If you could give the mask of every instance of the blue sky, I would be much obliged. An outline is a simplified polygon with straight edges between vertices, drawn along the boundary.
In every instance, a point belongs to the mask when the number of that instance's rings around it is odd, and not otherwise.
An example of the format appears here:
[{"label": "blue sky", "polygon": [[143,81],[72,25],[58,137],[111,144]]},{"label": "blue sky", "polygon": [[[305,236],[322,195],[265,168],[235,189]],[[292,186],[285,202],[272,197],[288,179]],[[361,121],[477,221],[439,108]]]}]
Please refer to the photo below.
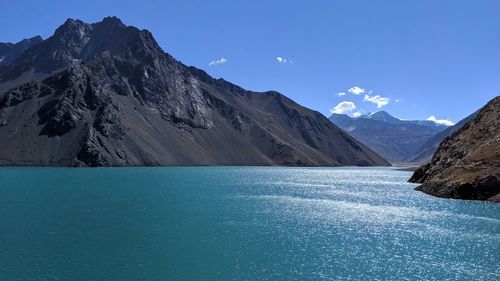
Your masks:
[{"label": "blue sky", "polygon": [[492,98],[500,94],[500,0],[445,0],[393,1],[389,0],[299,1],[262,1],[258,0],[240,1],[106,1],[82,0],[78,1],[0,0],[0,42],[15,42],[23,38],[38,35],[47,38],[68,17],[81,19],[87,22],[95,22],[109,15],[119,16],[126,24],[150,30],[164,50],[186,64],[200,67],[216,77],[220,77],[249,89],[258,91],[277,90],[303,105],[329,116],[331,109],[344,102],[337,110],[350,110],[350,114],[372,112],[382,109],[402,119],[425,119],[431,116],[456,122],[479,108]]}]

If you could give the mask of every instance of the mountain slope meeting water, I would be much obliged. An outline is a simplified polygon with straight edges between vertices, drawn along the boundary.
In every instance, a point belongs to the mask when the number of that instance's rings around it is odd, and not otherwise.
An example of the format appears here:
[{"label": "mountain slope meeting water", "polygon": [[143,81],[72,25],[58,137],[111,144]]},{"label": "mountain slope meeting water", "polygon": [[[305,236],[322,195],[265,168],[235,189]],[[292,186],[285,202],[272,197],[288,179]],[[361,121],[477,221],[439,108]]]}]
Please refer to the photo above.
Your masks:
[{"label": "mountain slope meeting water", "polygon": [[442,141],[431,162],[417,169],[409,181],[422,184],[417,189],[435,196],[462,199],[489,200],[500,202],[500,95],[492,100],[480,110],[474,118],[468,122],[460,129]]},{"label": "mountain slope meeting water", "polygon": [[474,201],[446,200],[414,191],[415,184],[405,182],[411,173],[387,168],[228,167],[150,167],[146,168],[0,168],[0,266],[0,280],[91,280],[95,281],[223,280],[416,280],[495,281],[500,279],[500,205]]},{"label": "mountain slope meeting water", "polygon": [[277,92],[257,93],[245,90],[222,79],[214,79],[202,70],[183,65],[161,49],[149,31],[125,25],[117,17],[109,17],[100,22],[91,24],[69,19],[55,31],[54,35],[28,49],[7,65],[0,65],[0,80],[4,88],[13,87],[0,95],[0,165],[103,166],[171,165],[355,165],[361,166],[390,165],[384,159],[334,125],[320,113],[303,107]]}]

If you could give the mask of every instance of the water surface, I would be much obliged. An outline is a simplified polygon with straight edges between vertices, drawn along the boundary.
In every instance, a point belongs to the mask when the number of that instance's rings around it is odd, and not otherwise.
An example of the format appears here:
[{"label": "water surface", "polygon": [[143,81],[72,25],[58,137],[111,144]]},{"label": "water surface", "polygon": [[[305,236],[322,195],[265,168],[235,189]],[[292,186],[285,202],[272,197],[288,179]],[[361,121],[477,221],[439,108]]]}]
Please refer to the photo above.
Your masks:
[{"label": "water surface", "polygon": [[411,173],[385,168],[295,168],[273,167],[181,167],[177,168],[113,168],[91,169],[41,168],[0,168],[0,280],[292,280],[500,280],[500,205],[493,203],[439,199],[414,191],[414,184],[405,183]]}]

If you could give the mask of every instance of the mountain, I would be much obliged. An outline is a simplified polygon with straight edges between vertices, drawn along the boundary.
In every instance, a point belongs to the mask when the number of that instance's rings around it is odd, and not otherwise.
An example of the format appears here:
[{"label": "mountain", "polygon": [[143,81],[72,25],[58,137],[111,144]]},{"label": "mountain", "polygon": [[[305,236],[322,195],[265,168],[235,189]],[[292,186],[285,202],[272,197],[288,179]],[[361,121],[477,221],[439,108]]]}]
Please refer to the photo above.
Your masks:
[{"label": "mountain", "polygon": [[440,132],[428,140],[413,153],[410,156],[403,160],[403,162],[410,163],[422,164],[430,162],[434,153],[437,149],[440,143],[447,137],[451,135],[462,127],[469,121],[475,117],[477,113],[477,111],[463,119],[454,125],[449,127],[446,129]]},{"label": "mountain", "polygon": [[16,43],[0,43],[0,65],[7,65],[11,63],[21,54],[28,49],[37,44],[43,41],[43,40],[40,36],[36,36],[31,38],[22,40]]},{"label": "mountain", "polygon": [[92,24],[85,23],[79,20],[68,19],[63,25],[56,29],[55,33],[48,39],[28,49],[17,57],[8,65],[0,65],[0,93],[4,92],[9,89],[17,87],[27,82],[34,80],[40,80],[48,77],[73,65],[84,63],[98,54],[105,50],[113,53],[119,51],[127,41],[139,31],[136,27],[128,27],[115,17],[106,17],[100,22]]},{"label": "mountain", "polygon": [[[0,77],[11,82],[26,79],[25,73],[33,74],[30,81],[0,94],[0,165],[107,166],[161,165],[390,165],[383,158],[339,129],[320,113],[303,107],[279,93],[273,91],[261,93],[251,92],[222,79],[215,79],[200,69],[185,66],[160,48],[150,32],[125,25],[116,17],[109,17],[100,22],[91,24],[69,19],[48,39],[28,49],[7,67],[0,69]],[[42,81],[32,77],[45,77]]]},{"label": "mountain", "polygon": [[384,111],[378,112],[359,116],[354,118],[344,114],[334,114],[329,118],[331,122],[338,126],[349,134],[369,147],[386,159],[392,163],[396,163],[401,162],[415,152],[415,150],[435,135],[448,127],[429,121],[419,121],[401,120]]},{"label": "mountain", "polygon": [[446,128],[447,128],[447,126],[428,120],[402,120],[391,115],[385,111],[377,111],[379,112],[371,113],[367,113],[369,114],[359,116],[358,118],[368,119],[373,120],[381,121],[386,123],[402,125],[407,125],[411,124],[424,126],[427,127],[434,128],[437,130],[442,130]]},{"label": "mountain", "polygon": [[367,119],[368,119],[380,121],[393,124],[397,124],[401,123],[401,120],[391,115],[385,111],[378,111],[378,112],[366,114],[367,115],[362,115],[358,118]]},{"label": "mountain", "polygon": [[463,199],[488,200],[500,202],[500,96],[497,96],[479,111],[476,116],[449,137],[445,138],[440,144],[430,163],[426,164],[415,171],[410,181],[422,184],[416,189],[429,194],[440,197]]}]

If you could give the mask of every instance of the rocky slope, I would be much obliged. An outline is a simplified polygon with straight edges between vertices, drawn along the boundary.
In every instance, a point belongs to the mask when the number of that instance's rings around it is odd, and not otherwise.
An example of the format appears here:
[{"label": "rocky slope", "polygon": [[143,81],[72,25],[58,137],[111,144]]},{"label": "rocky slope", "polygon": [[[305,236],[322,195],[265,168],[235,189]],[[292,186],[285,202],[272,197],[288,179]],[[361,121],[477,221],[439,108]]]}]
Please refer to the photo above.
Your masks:
[{"label": "rocky slope", "polygon": [[439,145],[446,137],[451,136],[455,132],[465,125],[465,124],[476,116],[477,112],[473,113],[460,121],[454,125],[449,127],[433,136],[422,145],[414,152],[409,156],[401,162],[419,164],[421,165],[430,162],[434,153],[437,149]]},{"label": "rocky slope", "polygon": [[[109,166],[153,165],[389,165],[384,159],[342,131],[321,114],[303,107],[277,92],[256,93],[245,90],[222,79],[214,79],[202,70],[185,66],[163,51],[156,42],[150,32],[125,25],[117,18],[111,17],[93,25],[70,19],[55,31],[53,36],[27,50],[7,67],[0,69],[2,83],[25,80],[27,73],[36,74],[26,83],[0,94],[0,164],[5,165]],[[48,77],[44,80],[32,79],[36,77]]]},{"label": "rocky slope", "polygon": [[428,140],[441,131],[448,127],[440,125],[430,121],[418,120],[411,121],[409,120],[401,120],[392,116],[384,111],[374,113],[353,118],[343,114],[333,114],[329,119],[335,124],[355,138],[375,151],[383,157],[392,163],[398,163],[402,162],[413,153]]},{"label": "rocky slope", "polygon": [[444,139],[439,146],[430,163],[417,169],[409,181],[422,184],[416,189],[435,196],[451,198],[500,201],[500,97],[496,97],[480,110],[474,118],[468,122],[451,136]]}]

